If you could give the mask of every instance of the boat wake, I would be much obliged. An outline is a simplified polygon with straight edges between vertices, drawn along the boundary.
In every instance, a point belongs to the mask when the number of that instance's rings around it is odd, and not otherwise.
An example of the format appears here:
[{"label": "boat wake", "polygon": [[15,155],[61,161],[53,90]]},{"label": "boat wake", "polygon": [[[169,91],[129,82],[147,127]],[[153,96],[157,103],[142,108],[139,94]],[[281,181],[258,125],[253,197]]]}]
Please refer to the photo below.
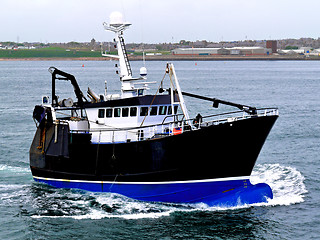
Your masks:
[{"label": "boat wake", "polygon": [[[175,212],[210,211],[221,211],[252,207],[253,206],[263,206],[270,207],[282,205],[290,205],[300,203],[304,201],[305,194],[308,192],[304,183],[305,177],[295,168],[278,164],[261,164],[256,166],[252,174],[251,179],[252,184],[256,184],[262,182],[266,183],[272,188],[274,197],[273,199],[269,199],[267,203],[262,203],[247,205],[241,205],[234,207],[209,207],[205,204],[178,204],[166,203],[144,202],[131,199],[124,196],[112,193],[93,193],[84,191],[52,188],[44,184],[35,183],[30,179],[31,185],[22,185],[17,183],[7,184],[0,184],[0,195],[1,205],[6,205],[10,206],[24,202],[23,214],[35,218],[63,218],[86,219],[119,218],[127,219],[156,218],[167,216]],[[20,175],[22,177],[30,173],[29,168],[0,165],[0,174],[7,177]]]},{"label": "boat wake", "polygon": [[269,200],[268,203],[260,204],[261,205],[273,206],[278,205],[289,205],[304,202],[304,194],[308,192],[304,183],[305,178],[298,170],[292,167],[284,166],[277,164],[265,164],[263,165],[257,165],[251,176],[251,183],[254,184],[261,182],[267,183],[271,188],[273,192],[274,198]]},{"label": "boat wake", "polygon": [[263,165],[257,165],[251,177],[251,182],[255,184],[260,182],[264,182],[270,185],[274,194],[274,198],[265,203],[261,203],[248,205],[240,205],[236,207],[229,208],[225,207],[209,207],[205,204],[175,204],[165,203],[143,202],[135,200],[113,193],[98,193],[80,192],[75,190],[57,189],[51,188],[43,184],[36,184],[33,190],[35,198],[31,201],[34,208],[30,215],[32,218],[63,218],[86,219],[119,218],[129,219],[152,218],[156,218],[168,216],[172,213],[177,212],[208,211],[222,211],[243,208],[248,208],[254,206],[266,206],[289,205],[299,203],[304,201],[304,195],[307,191],[304,182],[304,178],[300,172],[293,167],[283,166],[279,164],[265,164]]},{"label": "boat wake", "polygon": [[30,168],[28,167],[19,167],[11,166],[4,164],[0,164],[0,173],[11,173],[9,172],[17,174],[23,174],[27,173],[30,174]]}]

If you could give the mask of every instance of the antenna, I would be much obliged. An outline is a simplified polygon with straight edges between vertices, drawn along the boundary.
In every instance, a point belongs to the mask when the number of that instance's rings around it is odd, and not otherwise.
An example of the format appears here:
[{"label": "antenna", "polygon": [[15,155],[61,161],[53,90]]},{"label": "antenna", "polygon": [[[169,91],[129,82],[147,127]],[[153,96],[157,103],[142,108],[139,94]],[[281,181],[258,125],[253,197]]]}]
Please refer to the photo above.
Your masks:
[{"label": "antenna", "polygon": [[143,59],[143,65],[145,68],[145,56],[144,43],[142,43]]},{"label": "antenna", "polygon": [[[123,15],[119,12],[113,12],[110,16],[110,23],[103,23],[105,30],[112,31],[116,35],[114,39],[115,45],[118,51],[118,55],[105,54],[101,55],[103,56],[115,58],[119,60],[119,65],[117,65],[120,71],[116,71],[117,74],[119,74],[121,83],[121,98],[133,97],[143,95],[144,90],[147,90],[147,84],[153,82],[144,82],[143,81],[143,86],[137,86],[142,84],[135,82],[141,80],[146,80],[147,70],[144,66],[140,70],[140,78],[132,78],[132,72],[125,45],[123,35],[124,30],[126,30],[131,24],[123,20]],[[137,87],[134,87],[136,83]]]},{"label": "antenna", "polygon": [[[143,16],[145,15],[141,14],[140,15],[141,34],[141,38],[142,48],[142,52],[143,66],[146,67],[145,64],[145,54],[144,39],[144,29],[143,25],[144,27],[143,22],[144,24]],[[139,2],[140,7],[139,5],[140,9],[142,9],[141,2],[141,0]]]},{"label": "antenna", "polygon": [[119,12],[112,12],[110,15],[110,23],[108,24],[104,22],[103,24],[105,29],[106,30],[114,32],[116,36],[114,40],[116,45],[116,47],[118,50],[118,55],[114,55],[104,54],[102,55],[105,56],[119,59],[120,67],[120,79],[123,80],[127,80],[132,78],[132,72],[130,64],[128,58],[125,46],[123,35],[123,31],[127,29],[131,24],[127,22],[124,22],[122,14]]}]

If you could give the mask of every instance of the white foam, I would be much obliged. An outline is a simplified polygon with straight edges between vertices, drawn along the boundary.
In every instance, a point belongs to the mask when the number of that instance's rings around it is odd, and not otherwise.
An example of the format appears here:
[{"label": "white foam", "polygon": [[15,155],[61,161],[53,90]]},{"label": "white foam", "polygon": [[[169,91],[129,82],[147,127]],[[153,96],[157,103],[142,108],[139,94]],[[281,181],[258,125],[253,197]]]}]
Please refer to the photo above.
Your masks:
[{"label": "white foam", "polygon": [[20,189],[28,185],[8,184],[0,184],[0,192],[4,192],[8,190],[15,190]]},{"label": "white foam", "polygon": [[30,173],[30,172],[29,168],[20,167],[16,167],[2,164],[0,164],[0,171],[4,171],[18,173]]},{"label": "white foam", "polygon": [[0,188],[0,205],[5,205],[10,206],[14,203],[21,201],[21,199],[25,197],[26,192],[26,188],[30,186],[28,185],[22,185],[14,184],[2,185],[1,183]]},{"label": "white foam", "polygon": [[277,205],[289,205],[299,203],[304,201],[304,195],[308,192],[304,183],[304,176],[295,168],[278,164],[265,164],[263,165],[257,165],[251,176],[250,180],[252,184],[263,182],[268,184],[271,188],[274,196],[273,199],[269,199],[267,204],[272,206]]},{"label": "white foam", "polygon": [[30,216],[33,218],[70,218],[80,220],[84,219],[88,219],[97,220],[107,218],[114,218],[133,219],[153,218],[158,218],[166,216],[169,216],[174,210],[169,211],[165,212],[155,213],[145,213],[125,214],[120,214],[122,215],[114,214],[109,214],[105,212],[94,209],[90,211],[90,213],[82,215],[75,215],[71,216],[67,215],[61,216],[54,216],[36,215]]}]

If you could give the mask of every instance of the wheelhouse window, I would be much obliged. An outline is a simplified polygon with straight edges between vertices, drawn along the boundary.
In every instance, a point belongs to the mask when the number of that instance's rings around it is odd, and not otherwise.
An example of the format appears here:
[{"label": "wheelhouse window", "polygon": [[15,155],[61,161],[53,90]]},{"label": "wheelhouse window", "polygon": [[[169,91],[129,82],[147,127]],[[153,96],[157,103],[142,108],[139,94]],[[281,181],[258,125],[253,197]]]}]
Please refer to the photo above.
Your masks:
[{"label": "wheelhouse window", "polygon": [[140,110],[140,116],[144,116],[148,115],[148,107],[141,107]]},{"label": "wheelhouse window", "polygon": [[[168,115],[171,115],[172,113],[172,108],[170,105],[168,108]],[[178,108],[178,106],[174,106],[174,114],[177,114]]]},{"label": "wheelhouse window", "polygon": [[113,109],[106,109],[106,117],[108,118],[112,118],[113,113],[112,115],[113,112]]},{"label": "wheelhouse window", "polygon": [[174,106],[174,114],[177,114],[178,110],[178,106]]},{"label": "wheelhouse window", "polygon": [[120,117],[121,115],[121,108],[114,108],[114,117]]},{"label": "wheelhouse window", "polygon": [[138,89],[138,93],[137,91],[138,95],[138,96],[142,96],[143,94],[143,90],[145,89]]},{"label": "wheelhouse window", "polygon": [[98,118],[104,118],[105,114],[105,109],[98,109]]},{"label": "wheelhouse window", "polygon": [[137,107],[131,107],[130,110],[130,117],[138,116],[137,115]]},{"label": "wheelhouse window", "polygon": [[79,110],[71,110],[71,117],[80,117],[80,115],[78,111]]},{"label": "wheelhouse window", "polygon": [[153,107],[151,107],[150,114],[152,116],[157,115],[157,109],[159,109],[155,106]]},{"label": "wheelhouse window", "polygon": [[160,106],[159,109],[159,115],[166,115],[167,110],[167,106]]},{"label": "wheelhouse window", "polygon": [[129,115],[129,108],[122,108],[122,117],[128,117]]}]

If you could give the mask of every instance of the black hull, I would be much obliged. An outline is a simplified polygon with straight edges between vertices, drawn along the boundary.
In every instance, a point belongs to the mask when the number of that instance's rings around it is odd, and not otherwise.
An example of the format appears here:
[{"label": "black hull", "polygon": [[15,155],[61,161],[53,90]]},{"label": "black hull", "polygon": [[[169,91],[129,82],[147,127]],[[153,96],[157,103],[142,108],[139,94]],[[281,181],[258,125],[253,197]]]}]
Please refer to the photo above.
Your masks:
[{"label": "black hull", "polygon": [[58,179],[123,182],[151,182],[197,180],[246,176],[250,176],[261,149],[275,121],[278,116],[261,116],[263,117],[250,118],[242,120],[205,127],[195,131],[187,131],[182,134],[135,142],[108,144],[91,144],[89,134],[70,134],[67,125],[59,125],[55,144],[54,126],[48,127],[45,132],[45,145],[43,149],[38,149],[40,134],[41,130],[38,128],[30,149],[30,164],[33,176],[40,177]]}]

